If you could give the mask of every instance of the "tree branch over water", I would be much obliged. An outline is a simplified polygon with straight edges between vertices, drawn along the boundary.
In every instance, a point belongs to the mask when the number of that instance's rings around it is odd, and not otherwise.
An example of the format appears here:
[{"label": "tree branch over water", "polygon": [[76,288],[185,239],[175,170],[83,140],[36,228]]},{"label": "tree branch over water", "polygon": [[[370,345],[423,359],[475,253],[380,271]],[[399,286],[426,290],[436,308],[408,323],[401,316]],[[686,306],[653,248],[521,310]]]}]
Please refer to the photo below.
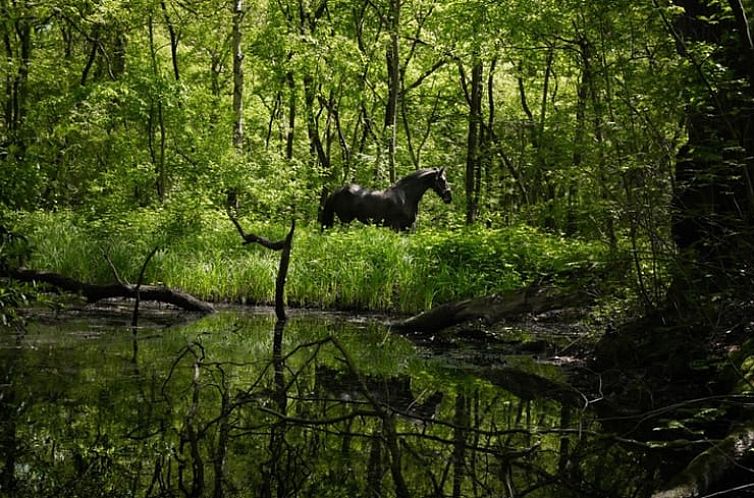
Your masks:
[{"label": "tree branch over water", "polygon": [[287,320],[284,307],[284,289],[290,258],[290,253],[292,246],[292,241],[295,229],[295,220],[292,220],[290,229],[286,237],[279,241],[273,241],[255,234],[245,232],[240,223],[229,207],[227,213],[231,221],[234,225],[244,241],[244,245],[253,243],[257,243],[269,249],[276,251],[282,251],[276,282],[275,291],[275,310],[278,320],[283,321]]}]

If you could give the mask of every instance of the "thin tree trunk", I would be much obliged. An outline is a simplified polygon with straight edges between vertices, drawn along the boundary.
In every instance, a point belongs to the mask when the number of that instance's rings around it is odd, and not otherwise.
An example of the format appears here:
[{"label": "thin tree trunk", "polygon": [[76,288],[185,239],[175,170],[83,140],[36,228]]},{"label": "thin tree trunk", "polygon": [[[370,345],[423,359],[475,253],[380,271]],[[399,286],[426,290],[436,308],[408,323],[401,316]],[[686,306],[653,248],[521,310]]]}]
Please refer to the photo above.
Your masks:
[{"label": "thin tree trunk", "polygon": [[[587,87],[592,104],[593,117],[592,121],[598,156],[598,178],[600,186],[600,195],[603,201],[607,203],[609,195],[606,169],[607,165],[605,154],[603,112],[603,104],[597,89],[592,61],[591,44],[583,34],[580,41],[583,69],[584,83]],[[611,255],[617,251],[617,237],[615,231],[613,212],[609,209],[606,213],[604,230],[607,237]]]},{"label": "thin tree trunk", "polygon": [[330,165],[330,158],[321,140],[318,122],[318,112],[315,112],[315,88],[313,88],[315,84],[314,80],[309,76],[305,76],[303,81],[304,85],[304,89],[307,123],[307,130],[310,142],[310,150],[313,156],[318,160],[325,171],[329,171]]},{"label": "thin tree trunk", "polygon": [[[550,180],[546,172],[552,168],[552,164],[548,159],[543,146],[546,142],[545,137],[545,125],[547,113],[547,104],[549,93],[549,87],[554,55],[554,51],[551,47],[547,56],[540,110],[539,123],[536,131],[540,147],[538,151],[538,168],[541,172],[545,172],[542,182],[544,186],[545,201],[553,201],[556,196],[556,188],[553,181]],[[553,229],[557,229],[554,213],[554,207],[552,202],[547,202],[546,207],[546,213],[544,222],[546,227]]]},{"label": "thin tree trunk", "polygon": [[401,101],[401,111],[408,151],[415,169],[417,170],[421,168],[421,157],[422,151],[430,135],[433,123],[436,119],[440,101],[441,93],[439,90],[434,99],[431,112],[426,118],[426,126],[416,145],[412,136],[409,113],[403,98]]},{"label": "thin tree trunk", "polygon": [[539,125],[537,131],[540,141],[544,140],[544,133],[547,110],[547,103],[549,92],[549,84],[552,73],[552,67],[554,55],[554,49],[550,48],[547,57],[543,87],[539,120]]},{"label": "thin tree trunk", "polygon": [[169,14],[164,0],[159,3],[160,4],[168,31],[170,40],[171,54],[174,77],[176,81],[180,81],[180,76],[178,60],[178,49],[179,37],[175,29],[175,27]]},{"label": "thin tree trunk", "polygon": [[[585,146],[586,114],[586,107],[588,95],[588,78],[583,60],[586,49],[582,45],[579,52],[583,61],[580,68],[580,74],[577,85],[576,120],[574,130],[572,164],[573,169],[576,173],[581,168],[583,161],[583,155]],[[568,191],[568,208],[566,226],[566,233],[573,235],[576,231],[575,199],[577,194],[576,184],[573,180],[569,180]]]},{"label": "thin tree trunk", "polygon": [[513,178],[521,194],[521,200],[525,205],[529,205],[529,193],[523,178],[503,149],[501,142],[495,131],[496,105],[494,97],[494,77],[498,59],[496,57],[491,61],[487,82],[488,114],[486,129],[486,135],[490,149],[495,151],[500,157],[503,164]]},{"label": "thin tree trunk", "polygon": [[480,169],[480,151],[482,116],[481,110],[482,102],[482,77],[483,69],[481,60],[477,55],[472,69],[471,90],[469,102],[470,106],[467,143],[466,178],[465,184],[466,192],[466,224],[473,224],[476,220],[478,213],[478,192],[479,184],[477,179]]},{"label": "thin tree trunk", "polygon": [[[288,72],[286,75],[286,82],[288,87],[289,95],[288,120],[286,135],[286,159],[289,161],[293,159],[293,152],[295,132],[295,126],[297,110],[296,87],[294,77],[292,72]],[[293,55],[289,54],[289,60]]]},{"label": "thin tree trunk", "polygon": [[85,86],[88,78],[89,73],[94,62],[100,41],[99,40],[100,24],[98,23],[92,28],[91,41],[91,47],[89,55],[82,71],[80,82],[80,86]]},{"label": "thin tree trunk", "polygon": [[235,148],[240,151],[243,149],[244,137],[243,102],[244,82],[243,62],[244,56],[242,49],[242,31],[241,26],[244,14],[243,0],[234,0],[233,5],[232,38],[233,66],[233,115],[234,119],[232,143]]},{"label": "thin tree trunk", "polygon": [[742,0],[727,0],[734,14],[738,33],[741,43],[743,55],[747,62],[749,83],[750,87],[754,87],[754,41],[752,37],[750,25]]},{"label": "thin tree trunk", "polygon": [[[5,79],[5,96],[4,115],[5,125],[8,130],[14,130],[13,101],[13,78],[10,72],[7,72]],[[11,39],[9,34],[6,30],[3,35],[3,40],[6,52],[5,56],[7,61],[11,61],[14,57]]]},{"label": "thin tree trunk", "polygon": [[535,120],[529,104],[523,79],[520,75],[517,76],[517,80],[519,91],[519,95],[522,109],[526,115],[527,121],[527,125],[529,130],[531,143],[535,149],[539,149],[540,145],[539,142],[539,138],[537,134],[537,128],[535,124]]},{"label": "thin tree trunk", "polygon": [[[166,197],[167,183],[167,176],[165,160],[166,136],[166,127],[165,127],[161,92],[157,92],[157,96],[152,96],[152,104],[150,107],[150,113],[148,121],[148,141],[151,157],[157,174],[156,189],[159,201],[163,203]],[[153,76],[157,85],[162,86],[158,64],[154,36],[154,26],[153,17],[149,16],[148,26],[150,53],[152,62]],[[159,148],[155,151],[154,138],[155,120],[159,133]]]},{"label": "thin tree trunk", "polygon": [[[32,30],[29,18],[21,15],[12,25],[18,44],[18,50],[14,49],[10,31],[5,31],[4,42],[8,61],[18,60],[18,68],[15,75],[8,74],[6,78],[6,97],[5,118],[11,141],[16,145],[16,156],[22,158],[25,154],[26,144],[20,133],[26,112],[27,83],[30,67],[32,46],[31,41]],[[9,11],[9,6],[4,4],[3,11]]]},{"label": "thin tree trunk", "polygon": [[400,91],[400,54],[399,50],[400,28],[400,18],[401,0],[390,0],[388,17],[390,34],[390,42],[386,54],[386,58],[388,73],[388,96],[385,117],[385,136],[387,143],[388,163],[390,183],[396,182],[396,168],[395,161],[397,134],[397,113]]}]

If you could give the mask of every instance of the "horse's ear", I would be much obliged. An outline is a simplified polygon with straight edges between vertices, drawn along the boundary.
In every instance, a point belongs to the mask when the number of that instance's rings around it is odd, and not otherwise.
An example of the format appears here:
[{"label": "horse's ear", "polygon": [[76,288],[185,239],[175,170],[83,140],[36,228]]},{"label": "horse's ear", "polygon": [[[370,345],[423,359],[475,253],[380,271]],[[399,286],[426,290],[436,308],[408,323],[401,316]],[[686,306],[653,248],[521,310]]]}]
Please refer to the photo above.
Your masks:
[{"label": "horse's ear", "polygon": [[443,175],[445,170],[445,167],[441,167],[440,169],[439,167],[438,173],[439,175]]}]

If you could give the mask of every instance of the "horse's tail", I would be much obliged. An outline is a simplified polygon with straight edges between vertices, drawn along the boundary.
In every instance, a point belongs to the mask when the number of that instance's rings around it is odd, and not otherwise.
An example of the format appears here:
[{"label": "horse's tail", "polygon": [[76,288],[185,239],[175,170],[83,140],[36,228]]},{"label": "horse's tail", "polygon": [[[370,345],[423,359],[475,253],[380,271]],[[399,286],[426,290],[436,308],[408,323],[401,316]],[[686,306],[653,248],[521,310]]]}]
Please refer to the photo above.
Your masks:
[{"label": "horse's tail", "polygon": [[324,229],[332,227],[334,223],[334,194],[326,196],[323,207],[320,214],[320,219],[321,229],[325,230]]}]

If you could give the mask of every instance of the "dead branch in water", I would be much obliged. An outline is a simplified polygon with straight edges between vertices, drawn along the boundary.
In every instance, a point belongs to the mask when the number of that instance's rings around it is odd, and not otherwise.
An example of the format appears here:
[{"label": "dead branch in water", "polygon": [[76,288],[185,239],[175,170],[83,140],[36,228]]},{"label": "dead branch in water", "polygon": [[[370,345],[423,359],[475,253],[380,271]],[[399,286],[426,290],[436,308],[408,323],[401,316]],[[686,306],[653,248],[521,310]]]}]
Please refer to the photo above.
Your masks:
[{"label": "dead branch in water", "polygon": [[276,282],[275,291],[275,310],[278,320],[283,321],[287,319],[285,312],[284,297],[284,288],[290,260],[290,255],[295,227],[295,220],[292,220],[290,229],[286,237],[279,241],[273,241],[255,234],[245,232],[230,208],[227,211],[229,217],[244,241],[244,245],[249,244],[256,243],[275,251],[282,251]]}]

